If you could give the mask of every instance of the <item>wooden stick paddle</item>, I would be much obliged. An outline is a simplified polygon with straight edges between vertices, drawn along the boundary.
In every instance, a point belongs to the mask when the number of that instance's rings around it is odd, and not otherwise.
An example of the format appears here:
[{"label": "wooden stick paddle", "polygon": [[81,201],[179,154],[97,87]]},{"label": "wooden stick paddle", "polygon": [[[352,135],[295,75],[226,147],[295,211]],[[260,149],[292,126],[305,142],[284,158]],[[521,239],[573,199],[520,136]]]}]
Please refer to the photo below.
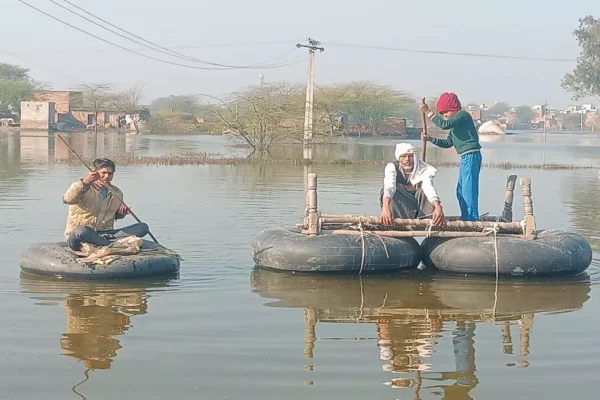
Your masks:
[{"label": "wooden stick paddle", "polygon": [[[422,114],[422,119],[423,131],[427,136],[428,132],[427,121],[426,115],[423,111]],[[426,154],[427,140],[423,140],[423,151],[422,160],[426,162]],[[425,102],[426,98],[422,98],[421,101],[422,104],[426,104]]]},{"label": "wooden stick paddle", "polygon": [[[55,134],[73,153],[84,166],[91,172],[93,171],[71,146],[64,140],[60,134]],[[110,184],[99,177],[99,179],[107,188],[119,201],[123,205],[127,207],[124,201],[113,189]],[[134,218],[137,222],[142,223],[142,222],[132,210],[130,210],[130,213]],[[155,243],[159,244],[157,240],[150,231],[148,233]]]}]

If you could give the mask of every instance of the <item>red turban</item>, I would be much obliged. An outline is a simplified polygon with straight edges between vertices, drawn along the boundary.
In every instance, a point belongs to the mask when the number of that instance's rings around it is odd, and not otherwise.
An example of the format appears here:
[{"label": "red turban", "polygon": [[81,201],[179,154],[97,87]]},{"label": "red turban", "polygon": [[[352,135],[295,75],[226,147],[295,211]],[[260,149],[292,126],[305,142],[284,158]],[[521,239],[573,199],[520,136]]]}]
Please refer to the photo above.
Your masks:
[{"label": "red turban", "polygon": [[436,107],[438,113],[444,113],[450,111],[458,111],[462,108],[459,100],[455,93],[443,93],[440,97],[437,103]]}]

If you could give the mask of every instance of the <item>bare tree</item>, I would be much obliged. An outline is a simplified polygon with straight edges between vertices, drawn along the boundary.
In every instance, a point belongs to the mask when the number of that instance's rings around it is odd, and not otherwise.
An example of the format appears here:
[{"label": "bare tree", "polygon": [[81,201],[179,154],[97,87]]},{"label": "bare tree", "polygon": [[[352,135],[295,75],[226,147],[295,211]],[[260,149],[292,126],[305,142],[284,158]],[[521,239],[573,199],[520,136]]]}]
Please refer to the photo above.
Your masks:
[{"label": "bare tree", "polygon": [[136,132],[139,133],[139,127],[137,122],[133,115],[138,114],[140,110],[140,101],[145,84],[142,82],[138,82],[130,88],[122,92],[116,93],[111,96],[109,103],[112,107],[119,111],[132,116],[133,121]]},{"label": "bare tree", "polygon": [[111,96],[109,91],[110,89],[110,84],[83,84],[78,87],[84,92],[83,97],[84,105],[88,105],[94,113],[94,130],[97,134],[98,120],[98,114],[101,110],[105,110],[108,106]]}]

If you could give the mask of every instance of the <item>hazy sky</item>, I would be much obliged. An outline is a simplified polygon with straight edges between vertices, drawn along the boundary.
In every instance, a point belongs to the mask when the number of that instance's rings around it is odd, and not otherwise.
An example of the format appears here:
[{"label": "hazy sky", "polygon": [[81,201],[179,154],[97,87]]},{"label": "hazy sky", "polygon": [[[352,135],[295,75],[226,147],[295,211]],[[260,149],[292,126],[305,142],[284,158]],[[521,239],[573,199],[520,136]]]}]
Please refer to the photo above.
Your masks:
[{"label": "hazy sky", "polygon": [[[573,69],[579,50],[572,32],[578,25],[578,19],[588,14],[600,17],[600,0],[584,0],[552,6],[546,1],[539,0],[488,2],[484,1],[462,0],[453,4],[447,1],[311,0],[288,2],[281,0],[230,1],[151,0],[68,0],[89,12],[142,38],[200,60],[226,64],[245,65],[291,61],[293,65],[269,69],[200,70],[171,65],[139,56],[100,41],[39,13],[16,0],[2,0],[1,49],[40,65],[34,65],[0,52],[0,61],[20,64],[29,67],[33,78],[50,83],[55,90],[75,88],[81,79],[93,83],[110,83],[121,89],[138,81],[146,82],[144,101],[171,94],[193,94],[204,93],[218,96],[247,85],[260,83],[259,74],[264,74],[265,81],[305,82],[307,70],[307,50],[294,48],[296,43],[310,37],[321,41],[326,51],[316,56],[315,84],[368,80],[389,85],[418,96],[435,96],[445,91],[455,91],[464,103],[506,101],[514,105],[543,103],[546,98],[551,106],[564,106],[574,103],[560,85],[562,76]],[[152,51],[109,32],[62,9],[48,0],[23,0],[79,28],[125,47],[162,60],[204,68],[209,66]],[[566,59],[574,61],[554,62],[429,54],[341,46],[340,44],[378,46],[408,49]],[[72,8],[62,0],[53,0],[62,5]]]}]

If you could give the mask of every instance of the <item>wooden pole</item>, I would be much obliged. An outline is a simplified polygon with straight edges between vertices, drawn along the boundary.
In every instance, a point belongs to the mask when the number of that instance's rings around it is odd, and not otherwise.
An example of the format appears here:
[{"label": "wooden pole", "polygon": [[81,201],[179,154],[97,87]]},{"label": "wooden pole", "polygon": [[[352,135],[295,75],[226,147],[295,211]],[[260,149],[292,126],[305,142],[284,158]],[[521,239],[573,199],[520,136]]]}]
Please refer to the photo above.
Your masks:
[{"label": "wooden pole", "polygon": [[520,333],[520,350],[519,352],[521,357],[529,355],[530,351],[529,352],[530,342],[530,336],[532,327],[534,320],[534,313],[524,313],[520,321],[521,326]]},{"label": "wooden pole", "polygon": [[304,160],[308,160],[306,147],[311,147],[313,142],[313,111],[314,89],[314,69],[315,51],[318,50],[323,53],[324,48],[319,46],[320,42],[310,38],[308,39],[309,45],[297,44],[298,48],[303,47],[309,49],[309,67],[306,91],[305,112],[303,144],[305,157],[304,155]]},{"label": "wooden pole", "polygon": [[313,89],[314,81],[314,51],[311,47],[309,50],[309,68],[307,84],[306,95],[305,113],[304,130],[304,134],[303,143],[305,147],[312,145],[312,141],[313,113],[313,103],[314,93]]},{"label": "wooden pole", "polygon": [[[423,128],[422,126],[423,131],[426,135],[428,134],[427,119],[426,115],[423,111],[422,114],[422,122]],[[423,140],[423,150],[422,161],[426,161],[427,140]],[[427,99],[423,98],[422,97],[421,102],[422,104],[426,104],[425,100]]]},{"label": "wooden pole", "polygon": [[500,323],[501,333],[503,345],[503,353],[506,354],[513,354],[513,348],[510,327],[510,322],[508,321],[503,321],[501,322]]},{"label": "wooden pole", "polygon": [[313,359],[313,352],[315,344],[316,338],[316,325],[318,321],[318,310],[311,308],[304,308],[305,336],[305,343],[304,354],[305,358],[309,359]]},{"label": "wooden pole", "polygon": [[308,235],[313,236],[318,235],[320,230],[319,223],[319,218],[317,204],[317,173],[309,173],[308,176],[307,199],[308,207],[308,216],[307,220],[308,226]]},{"label": "wooden pole", "polygon": [[[464,237],[491,237],[491,234],[480,232],[468,232],[446,231],[367,231],[347,230],[342,229],[338,230],[328,231],[325,233],[330,233],[336,235],[352,235],[356,236],[367,235],[376,235],[386,237],[398,238],[413,237],[428,237],[426,236],[435,237],[455,238]],[[501,234],[498,236],[508,236],[521,237],[521,234]]]},{"label": "wooden pole", "polygon": [[535,218],[533,212],[533,208],[531,188],[531,178],[520,178],[520,182],[522,189],[524,209],[524,215],[525,227],[523,230],[523,234],[526,239],[531,240],[536,240],[536,223]]},{"label": "wooden pole", "polygon": [[507,221],[512,221],[513,215],[512,208],[514,196],[514,190],[516,183],[517,175],[509,175],[507,179],[506,188],[505,200],[504,207],[502,214],[502,218]]},{"label": "wooden pole", "polygon": [[[511,230],[518,230],[520,233],[522,229],[520,222],[501,222],[469,221],[445,221],[445,229],[449,228],[460,229],[481,229],[498,227],[498,229]],[[382,225],[380,216],[365,216],[343,215],[326,217],[321,215],[321,224],[346,223],[359,223],[371,225]],[[404,226],[408,226],[412,228],[427,228],[431,221],[427,219],[394,219],[391,228],[395,225]]]},{"label": "wooden pole", "polygon": [[[70,145],[64,140],[60,134],[55,134],[73,153],[84,166],[92,173],[92,170],[86,163]],[[99,178],[99,179],[105,186],[121,204],[127,207],[124,201],[116,192],[109,183]],[[130,213],[135,220],[140,223],[142,222],[132,210],[130,210]],[[157,240],[149,230],[149,235],[155,243],[159,244]]]},{"label": "wooden pole", "polygon": [[[431,229],[423,227],[403,226],[387,226],[377,225],[361,224],[363,230],[382,232],[400,232],[423,231],[429,231],[433,232],[437,231],[460,232],[481,232],[486,229],[493,229],[491,228],[452,228],[448,229],[447,227],[435,226],[431,227]],[[319,224],[321,234],[325,231],[342,230],[359,230],[357,224],[342,224],[322,223]],[[522,235],[523,233],[521,226],[508,229],[498,228],[496,234],[515,234]],[[306,227],[301,225],[302,228],[306,229]]]},{"label": "wooden pole", "polygon": [[[487,215],[483,215],[479,217],[481,222],[496,222],[499,217],[500,222],[512,222],[510,221],[503,220],[503,217],[491,216]],[[359,215],[349,214],[324,214],[320,214],[321,218],[325,219],[330,218],[338,218],[348,216],[354,217]],[[462,221],[462,216],[444,216],[445,221]],[[429,220],[426,218],[418,218],[427,221]]]}]

